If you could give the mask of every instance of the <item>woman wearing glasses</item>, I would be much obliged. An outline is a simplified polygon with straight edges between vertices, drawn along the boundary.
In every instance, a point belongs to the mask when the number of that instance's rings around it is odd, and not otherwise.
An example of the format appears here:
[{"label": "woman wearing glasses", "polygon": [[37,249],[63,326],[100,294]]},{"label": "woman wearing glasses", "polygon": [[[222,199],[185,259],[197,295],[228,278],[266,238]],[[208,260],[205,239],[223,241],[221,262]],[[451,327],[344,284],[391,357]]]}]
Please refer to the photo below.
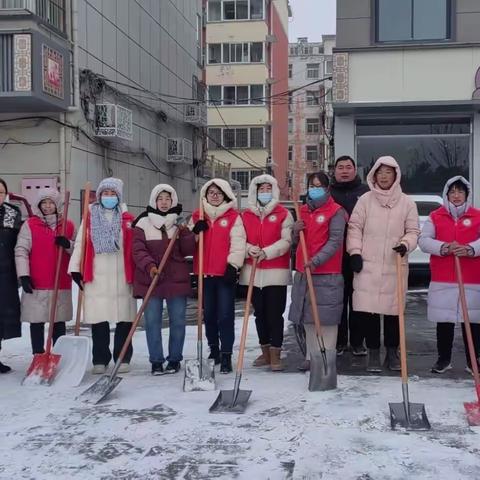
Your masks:
[{"label": "woman wearing glasses", "polygon": [[[200,219],[200,213],[198,209],[193,213],[191,223],[192,231],[197,235],[204,231],[204,246],[203,250],[204,272],[204,317],[207,340],[210,348],[210,359],[214,359],[216,364],[221,364],[220,373],[228,373],[232,371],[231,359],[234,340],[234,311],[235,289],[238,271],[242,266],[245,258],[246,236],[241,217],[237,209],[237,201],[229,183],[221,179],[213,179],[205,184],[200,193],[204,214],[204,220]],[[194,271],[198,274],[198,248],[194,257]]]}]

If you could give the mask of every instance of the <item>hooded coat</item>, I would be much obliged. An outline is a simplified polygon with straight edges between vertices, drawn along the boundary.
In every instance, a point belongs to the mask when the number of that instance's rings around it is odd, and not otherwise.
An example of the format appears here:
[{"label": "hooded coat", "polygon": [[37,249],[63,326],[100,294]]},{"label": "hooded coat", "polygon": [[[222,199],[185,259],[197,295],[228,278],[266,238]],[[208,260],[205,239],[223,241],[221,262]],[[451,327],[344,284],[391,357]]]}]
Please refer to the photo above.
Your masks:
[{"label": "hooded coat", "polygon": [[[56,249],[54,242],[56,236],[61,235],[62,225],[62,208],[59,191],[52,188],[46,188],[39,191],[34,210],[35,216],[30,218],[23,224],[18,236],[15,252],[16,269],[18,277],[27,276],[43,277],[47,283],[55,277],[56,261],[51,262],[46,270],[39,272],[32,271],[37,264],[32,256],[42,254],[37,249],[33,249],[33,239],[42,244],[41,248]],[[50,310],[53,293],[53,284],[51,289],[39,289],[32,278],[33,288],[33,293],[22,292],[21,305],[21,321],[31,323],[43,323],[49,320]],[[72,319],[71,279],[68,283],[69,288],[60,287],[58,292],[56,322],[66,322]],[[67,269],[73,247],[73,240],[75,236],[75,228],[73,222],[67,220],[66,236],[71,242],[71,247],[67,250],[62,249],[61,276],[66,277]],[[56,206],[57,213],[45,216],[38,207],[44,199],[50,199]],[[32,228],[38,231],[33,238]]]},{"label": "hooded coat", "polygon": [[[401,173],[398,163],[392,156],[379,157],[366,178],[371,190],[359,198],[350,218],[347,235],[347,251],[349,255],[360,254],[363,260],[363,267],[360,273],[355,273],[353,283],[353,308],[356,311],[398,316],[399,308],[397,300],[396,261],[396,253],[392,248],[402,243],[407,247],[407,252],[411,252],[417,247],[417,239],[420,231],[417,207],[413,200],[403,193],[400,185]],[[389,190],[382,190],[375,182],[375,174],[382,164],[395,168],[396,174],[395,181]],[[408,278],[408,255],[402,258],[404,277],[404,291],[406,295]]]},{"label": "hooded coat", "polygon": [[[222,217],[229,213],[230,210],[236,210],[237,206],[237,201],[235,196],[229,183],[222,179],[215,178],[205,183],[201,190],[200,195],[204,211],[205,219],[208,223],[210,228],[223,228],[223,221]],[[205,238],[204,251],[209,250],[213,255],[214,248],[225,249],[228,251],[224,269],[222,265],[222,271],[225,271],[228,263],[240,270],[245,260],[246,244],[246,235],[240,214],[238,214],[230,231],[228,245],[211,245]],[[224,192],[225,196],[224,202],[220,205],[216,207],[208,203],[206,193],[211,184],[214,184]],[[199,215],[199,211],[195,209],[189,223],[189,228],[192,229]],[[206,260],[204,266],[205,275],[209,275],[208,255],[204,255]],[[194,256],[194,262],[197,263],[198,249]]]},{"label": "hooded coat", "polygon": [[[472,235],[477,239],[469,244],[473,250],[473,257],[460,257],[461,268],[471,270],[471,275],[464,276],[466,300],[469,311],[469,315],[471,323],[480,323],[480,271],[477,266],[480,249],[480,230],[473,219],[480,220],[480,210],[471,207],[471,199],[472,195],[470,183],[463,176],[455,176],[446,182],[443,192],[443,199],[444,205],[432,213],[425,222],[419,240],[419,245],[423,252],[431,254],[431,259],[436,256],[441,257],[441,249],[445,241],[438,239],[435,222],[439,214],[451,219],[454,236],[458,236],[458,227],[472,225],[476,230]],[[427,317],[431,322],[442,322],[455,323],[464,322],[460,303],[458,285],[456,281],[433,281],[429,284]],[[448,191],[451,185],[459,180],[466,186],[468,193],[462,213],[457,214],[455,207],[450,204],[447,197]],[[455,279],[456,275],[453,262],[444,263],[444,267],[449,271],[441,273],[447,278]]]},{"label": "hooded coat", "polygon": [[[269,175],[266,174],[255,177],[252,181],[249,187],[248,202],[248,212],[259,218],[261,223],[267,222],[269,217],[274,210],[287,215],[282,223],[280,235],[275,242],[263,248],[267,260],[281,257],[290,251],[292,240],[293,217],[289,211],[279,204],[280,197],[280,193],[277,180]],[[271,286],[291,285],[291,272],[290,268],[262,268],[262,261],[257,266],[254,282],[254,286],[260,288]],[[265,183],[272,184],[272,199],[267,205],[263,206],[258,202],[257,196],[258,186]],[[251,263],[245,263],[240,274],[240,284],[248,285],[251,271]],[[254,246],[250,241],[247,234],[246,249],[246,258],[248,258],[250,248]]]},{"label": "hooded coat", "polygon": [[[182,207],[178,203],[178,197],[176,192],[169,184],[159,184],[151,191],[148,210],[134,221],[133,246],[132,252],[135,265],[133,293],[135,297],[143,298],[151,283],[150,271],[153,266],[158,267],[168,246],[169,241],[177,230],[176,222]],[[154,291],[153,296],[167,299],[182,296],[187,296],[191,294],[191,289],[189,269],[184,257],[193,255],[195,250],[195,236],[189,229],[180,229],[179,234]],[[168,214],[164,215],[154,212],[157,208],[157,198],[161,192],[169,192],[172,199],[172,205]]]}]

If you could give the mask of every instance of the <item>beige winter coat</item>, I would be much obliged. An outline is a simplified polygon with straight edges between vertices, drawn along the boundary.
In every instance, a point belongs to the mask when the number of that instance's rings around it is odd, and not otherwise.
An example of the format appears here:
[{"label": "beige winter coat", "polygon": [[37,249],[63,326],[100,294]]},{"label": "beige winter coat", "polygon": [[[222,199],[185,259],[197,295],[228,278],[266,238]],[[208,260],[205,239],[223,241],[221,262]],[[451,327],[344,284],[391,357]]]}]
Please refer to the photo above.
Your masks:
[{"label": "beige winter coat", "polygon": [[[94,279],[84,285],[84,299],[83,322],[87,324],[95,324],[107,321],[115,323],[122,322],[132,322],[136,314],[136,301],[132,295],[132,286],[126,283],[125,276],[123,245],[123,237],[120,233],[119,240],[119,251],[115,253],[105,253],[95,255],[93,262]],[[82,230],[84,226],[82,222],[78,232],[69,266],[69,272],[80,272]],[[122,204],[122,210],[126,211],[126,206]]]},{"label": "beige winter coat", "polygon": [[[248,208],[263,221],[279,203],[280,193],[276,179],[269,175],[261,175],[254,178],[251,183],[249,188],[248,203]],[[260,288],[271,286],[286,286],[292,283],[292,277],[290,268],[283,269],[279,268],[275,269],[267,269],[257,268],[255,275],[254,286]],[[292,241],[291,236],[293,224],[293,217],[289,212],[282,225],[281,235],[276,242],[263,249],[267,259],[271,259],[279,257],[290,251]],[[257,200],[257,195],[258,185],[269,182],[272,186],[272,200],[265,207],[261,207]],[[248,285],[251,271],[251,264],[245,263],[241,271],[239,284]],[[248,242],[247,237],[246,250],[246,257],[248,258],[250,248],[254,246]]]},{"label": "beige winter coat", "polygon": [[[420,232],[418,214],[415,202],[402,192],[400,185],[401,174],[399,166],[393,157],[386,156],[379,158],[367,176],[367,181],[371,190],[360,197],[353,211],[348,225],[347,244],[347,251],[350,255],[359,254],[363,257],[363,267],[361,273],[354,273],[353,288],[353,307],[355,311],[394,315],[398,315],[398,307],[396,291],[396,252],[391,249],[401,243],[406,245],[409,253],[416,248],[418,236]],[[393,186],[387,191],[381,190],[374,182],[374,173],[382,165],[387,165],[395,168],[397,175]],[[404,293],[407,289],[408,271],[408,254],[402,260],[404,275]]]}]

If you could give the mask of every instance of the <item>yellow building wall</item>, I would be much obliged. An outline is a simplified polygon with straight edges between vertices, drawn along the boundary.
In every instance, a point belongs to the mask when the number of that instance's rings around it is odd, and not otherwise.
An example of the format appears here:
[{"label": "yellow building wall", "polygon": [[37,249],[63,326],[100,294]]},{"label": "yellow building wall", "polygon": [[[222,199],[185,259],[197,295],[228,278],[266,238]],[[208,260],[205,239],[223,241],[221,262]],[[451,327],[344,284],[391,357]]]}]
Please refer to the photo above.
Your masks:
[{"label": "yellow building wall", "polygon": [[206,79],[207,85],[237,85],[260,84],[265,84],[268,77],[268,70],[265,64],[248,64],[244,65],[240,64],[225,64],[221,65],[206,66]]},{"label": "yellow building wall", "polygon": [[261,106],[257,107],[251,106],[233,106],[223,107],[219,106],[218,109],[214,107],[208,107],[208,126],[225,126],[225,123],[230,126],[249,126],[264,125],[269,119],[268,110],[266,106]]},{"label": "yellow building wall", "polygon": [[258,165],[258,170],[264,169],[268,155],[268,151],[264,149],[260,150],[252,149],[245,149],[244,151],[240,149],[232,149],[231,151],[247,162],[245,162],[235,157],[235,156],[224,150],[208,150],[208,156],[214,156],[216,160],[231,164],[231,169],[242,170],[248,170],[257,168],[252,165]]},{"label": "yellow building wall", "polygon": [[206,30],[206,43],[218,43],[227,42],[231,43],[238,42],[264,42],[268,31],[267,24],[263,21],[246,21],[242,22],[234,22],[208,23]]}]

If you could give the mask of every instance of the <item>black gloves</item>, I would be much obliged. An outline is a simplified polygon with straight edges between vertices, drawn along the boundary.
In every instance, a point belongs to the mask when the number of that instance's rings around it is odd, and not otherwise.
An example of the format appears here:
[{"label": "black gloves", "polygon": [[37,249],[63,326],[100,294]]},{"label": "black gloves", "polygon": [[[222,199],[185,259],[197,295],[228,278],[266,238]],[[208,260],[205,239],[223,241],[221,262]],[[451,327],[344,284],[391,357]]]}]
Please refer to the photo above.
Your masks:
[{"label": "black gloves", "polygon": [[363,267],[363,260],[361,255],[359,254],[354,254],[350,256],[350,266],[353,272],[358,273],[360,273]]},{"label": "black gloves", "polygon": [[232,285],[236,283],[237,279],[237,269],[232,265],[227,263],[227,267],[223,276],[225,283]]},{"label": "black gloves", "polygon": [[77,284],[81,291],[82,290],[83,292],[83,277],[81,273],[79,272],[71,272],[70,274],[72,278],[73,281]]},{"label": "black gloves", "polygon": [[21,285],[24,292],[28,294],[32,294],[33,292],[33,285],[30,276],[21,276],[20,279]]},{"label": "black gloves", "polygon": [[399,244],[398,246],[394,247],[393,248],[394,251],[400,254],[401,257],[404,257],[407,252],[407,248],[405,244]]},{"label": "black gloves", "polygon": [[195,224],[192,230],[193,232],[194,233],[198,235],[201,232],[208,230],[209,226],[207,221],[205,220],[198,220]]},{"label": "black gloves", "polygon": [[70,241],[64,236],[56,236],[55,239],[55,245],[57,245],[65,249],[69,249],[71,245]]}]

